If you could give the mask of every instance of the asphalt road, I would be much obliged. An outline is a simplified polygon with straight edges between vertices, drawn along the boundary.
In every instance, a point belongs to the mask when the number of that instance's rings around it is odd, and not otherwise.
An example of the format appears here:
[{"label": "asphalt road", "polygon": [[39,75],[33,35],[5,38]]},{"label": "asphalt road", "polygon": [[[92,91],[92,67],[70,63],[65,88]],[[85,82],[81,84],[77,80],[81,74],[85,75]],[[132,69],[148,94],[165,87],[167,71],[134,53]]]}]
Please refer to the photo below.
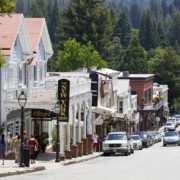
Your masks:
[{"label": "asphalt road", "polygon": [[107,180],[117,179],[126,180],[180,180],[180,146],[171,146],[163,147],[161,142],[149,148],[137,151],[133,154],[127,157],[118,155],[103,157],[101,157],[81,163],[66,166],[62,166],[58,168],[51,169],[34,173],[26,174],[22,175],[5,177],[0,179],[9,180],[47,180]]}]

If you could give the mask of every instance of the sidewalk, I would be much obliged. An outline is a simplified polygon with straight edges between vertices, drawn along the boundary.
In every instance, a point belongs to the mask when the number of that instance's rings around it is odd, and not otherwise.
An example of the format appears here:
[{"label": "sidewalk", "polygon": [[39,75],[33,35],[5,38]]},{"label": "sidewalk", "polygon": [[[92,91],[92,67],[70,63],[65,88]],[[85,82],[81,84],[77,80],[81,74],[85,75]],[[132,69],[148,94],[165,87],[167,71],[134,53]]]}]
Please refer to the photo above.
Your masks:
[{"label": "sidewalk", "polygon": [[2,165],[1,160],[0,161],[0,177],[13,175],[20,174],[28,173],[32,172],[41,171],[47,169],[53,168],[66,165],[78,163],[92,159],[96,158],[102,155],[102,152],[98,152],[80,157],[76,158],[72,158],[71,160],[67,160],[59,162],[55,162],[55,152],[51,153],[43,153],[39,154],[35,164],[30,164],[30,167],[19,167],[18,164],[16,164],[14,160],[5,160],[5,165]]}]

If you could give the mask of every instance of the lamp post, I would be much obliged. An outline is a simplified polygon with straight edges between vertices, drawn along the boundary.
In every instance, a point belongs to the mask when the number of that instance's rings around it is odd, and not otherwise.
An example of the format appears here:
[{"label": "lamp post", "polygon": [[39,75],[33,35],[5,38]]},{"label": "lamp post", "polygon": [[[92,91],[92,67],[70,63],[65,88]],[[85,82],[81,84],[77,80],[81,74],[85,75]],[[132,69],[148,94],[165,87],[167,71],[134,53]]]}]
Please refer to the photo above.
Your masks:
[{"label": "lamp post", "polygon": [[56,128],[57,133],[56,136],[57,134],[56,141],[56,157],[55,162],[60,162],[59,153],[59,115],[60,107],[60,103],[58,100],[54,107],[54,109],[56,116],[57,123],[56,126],[57,130]]},{"label": "lamp post", "polygon": [[21,128],[20,132],[21,138],[21,156],[20,163],[19,167],[24,167],[24,156],[23,152],[24,134],[23,130],[24,128],[24,108],[26,104],[27,100],[27,97],[23,90],[22,90],[18,98],[18,102],[20,107],[21,107]]},{"label": "lamp post", "polygon": [[124,118],[126,127],[126,131],[128,134],[128,118],[126,114],[125,113]]},{"label": "lamp post", "polygon": [[115,113],[114,113],[112,117],[112,121],[113,119],[112,124],[114,133],[116,130],[117,132],[117,126],[116,128],[117,124],[117,117]]}]

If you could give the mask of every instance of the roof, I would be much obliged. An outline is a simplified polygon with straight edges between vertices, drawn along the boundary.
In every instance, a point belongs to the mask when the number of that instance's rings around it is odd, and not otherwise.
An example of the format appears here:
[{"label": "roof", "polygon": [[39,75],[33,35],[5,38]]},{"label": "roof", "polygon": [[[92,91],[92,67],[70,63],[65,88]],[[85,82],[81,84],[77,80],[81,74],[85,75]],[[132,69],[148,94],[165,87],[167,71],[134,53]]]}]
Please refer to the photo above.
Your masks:
[{"label": "roof", "polygon": [[31,45],[33,52],[37,52],[38,50],[39,45],[41,36],[42,34],[44,24],[45,20],[44,18],[25,18],[25,22],[27,29],[27,30],[29,36]]},{"label": "roof", "polygon": [[118,79],[147,79],[155,77],[154,76],[154,74],[130,74],[127,76],[123,76],[123,75],[118,77]]},{"label": "roof", "polygon": [[4,55],[10,55],[11,51],[12,48],[15,41],[16,37],[19,27],[21,20],[23,16],[23,14],[12,14],[8,15],[0,16],[0,48],[1,48]]}]

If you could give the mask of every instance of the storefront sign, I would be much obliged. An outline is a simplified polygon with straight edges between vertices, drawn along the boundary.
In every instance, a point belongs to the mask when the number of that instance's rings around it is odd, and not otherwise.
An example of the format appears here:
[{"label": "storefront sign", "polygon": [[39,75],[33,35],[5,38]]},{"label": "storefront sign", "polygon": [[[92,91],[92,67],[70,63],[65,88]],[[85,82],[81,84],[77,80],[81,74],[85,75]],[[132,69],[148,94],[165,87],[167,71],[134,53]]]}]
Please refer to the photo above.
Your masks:
[{"label": "storefront sign", "polygon": [[69,102],[70,86],[70,81],[66,79],[62,79],[58,81],[58,97],[60,104],[59,120],[63,122],[68,122],[69,120]]},{"label": "storefront sign", "polygon": [[52,118],[53,114],[53,112],[47,110],[41,109],[32,109],[31,113],[33,114],[31,114],[32,118]]}]

